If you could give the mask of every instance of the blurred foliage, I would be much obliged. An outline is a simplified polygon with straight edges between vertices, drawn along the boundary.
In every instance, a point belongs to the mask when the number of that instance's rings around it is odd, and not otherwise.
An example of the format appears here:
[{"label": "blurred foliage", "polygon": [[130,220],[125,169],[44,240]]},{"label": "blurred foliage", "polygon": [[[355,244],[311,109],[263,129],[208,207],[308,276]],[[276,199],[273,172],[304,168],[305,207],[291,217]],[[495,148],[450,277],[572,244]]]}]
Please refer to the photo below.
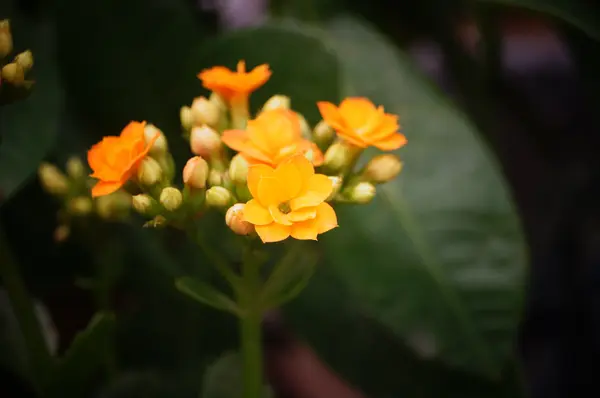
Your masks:
[{"label": "blurred foliage", "polygon": [[[179,165],[191,154],[180,137],[179,108],[204,92],[195,75],[203,68],[218,65],[232,66],[241,58],[251,66],[268,62],[274,72],[272,79],[252,98],[254,107],[276,93],[290,95],[293,107],[315,124],[320,118],[314,101],[335,101],[347,95],[365,95],[399,115],[411,148],[401,152],[406,167],[400,179],[383,188],[375,203],[363,208],[340,209],[340,228],[322,239],[321,259],[314,277],[297,300],[283,309],[287,321],[337,373],[372,397],[519,397],[522,389],[514,345],[522,304],[527,263],[525,242],[510,190],[474,116],[461,110],[415,69],[400,45],[403,38],[389,39],[390,27],[435,32],[445,27],[426,25],[449,9],[467,13],[462,2],[419,2],[272,1],[275,19],[263,26],[224,33],[212,22],[215,18],[186,0],[123,0],[32,2],[5,1],[0,6],[0,18],[10,17],[17,49],[31,49],[35,57],[33,93],[26,99],[0,107],[0,195],[3,226],[31,290],[50,305],[61,336],[62,373],[50,389],[76,398],[96,390],[99,397],[191,397],[202,391],[205,397],[235,396],[236,364],[230,351],[238,345],[234,319],[212,309],[201,307],[176,291],[172,280],[186,275],[219,282],[199,250],[177,234],[143,230],[137,225],[112,225],[98,220],[73,232],[71,241],[59,245],[52,241],[57,205],[30,179],[43,158],[64,160],[73,153],[83,154],[87,147],[104,135],[117,133],[129,120],[148,120],[164,130]],[[600,37],[595,11],[579,2],[552,0],[482,0],[477,7],[498,3],[547,13],[596,39]],[[97,276],[98,268],[115,266],[121,262],[116,293],[110,297],[109,312],[90,321],[95,304],[84,305],[88,291],[73,287],[77,278]],[[106,334],[116,334],[116,372],[112,375],[100,358]],[[102,261],[100,253],[108,247],[120,253],[119,259]],[[361,12],[370,22],[347,16],[346,11]],[[412,28],[414,15],[424,24]],[[73,310],[82,305],[83,316]],[[1,344],[12,344],[10,335]]]}]

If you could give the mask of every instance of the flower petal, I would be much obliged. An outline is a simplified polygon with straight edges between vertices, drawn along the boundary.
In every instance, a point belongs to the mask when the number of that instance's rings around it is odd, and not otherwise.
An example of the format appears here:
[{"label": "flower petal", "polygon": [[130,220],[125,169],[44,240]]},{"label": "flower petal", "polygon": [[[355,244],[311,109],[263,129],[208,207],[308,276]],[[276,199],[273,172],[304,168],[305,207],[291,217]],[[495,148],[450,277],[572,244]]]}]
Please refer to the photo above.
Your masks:
[{"label": "flower petal", "polygon": [[310,207],[306,208],[302,208],[295,211],[290,212],[288,215],[289,220],[293,222],[301,222],[313,219],[316,217],[316,208],[313,208]]},{"label": "flower petal", "polygon": [[318,228],[318,233],[321,234],[326,232],[334,228],[338,227],[338,223],[336,214],[333,208],[330,204],[324,202],[317,206],[316,211],[316,216],[315,220],[317,224]]},{"label": "flower petal", "polygon": [[325,201],[331,193],[333,189],[332,182],[327,176],[320,174],[314,174],[308,181],[306,191],[303,195],[290,201],[290,206],[293,211],[307,207],[314,207]]},{"label": "flower petal", "polygon": [[382,140],[373,143],[373,147],[374,146],[381,150],[388,151],[394,150],[399,148],[405,145],[407,141],[406,137],[402,134],[398,134],[394,134]]},{"label": "flower petal", "polygon": [[374,105],[369,99],[362,97],[351,97],[343,100],[340,105],[339,112],[346,125],[354,130],[357,130],[369,124],[373,120],[373,116],[377,116],[377,110]]},{"label": "flower petal", "polygon": [[298,196],[302,188],[303,182],[301,173],[295,163],[289,162],[284,162],[278,166],[274,173],[275,178],[278,180],[282,194],[282,201],[288,201]]},{"label": "flower petal", "polygon": [[91,193],[92,197],[96,197],[108,195],[116,191],[123,186],[123,182],[110,182],[100,181],[92,188]]},{"label": "flower petal", "polygon": [[242,130],[225,130],[221,138],[222,142],[230,148],[241,153],[250,163],[252,158],[262,163],[271,164],[273,160],[249,141],[247,137],[247,132]]},{"label": "flower petal", "polygon": [[274,223],[269,224],[261,226],[256,226],[255,229],[258,235],[264,243],[275,242],[281,241],[289,237],[291,232],[291,227]]},{"label": "flower petal", "polygon": [[273,177],[266,177],[262,176],[258,182],[258,194],[257,198],[263,206],[268,207],[273,205],[277,206],[285,200],[284,197],[285,194],[282,188],[279,180]]},{"label": "flower petal", "polygon": [[252,198],[244,207],[242,220],[258,226],[262,225],[266,225],[272,223],[273,219],[269,212],[266,208],[262,207],[258,201]]},{"label": "flower petal", "polygon": [[318,225],[315,219],[297,223],[292,226],[291,231],[291,236],[296,239],[301,240],[317,240],[318,230]]},{"label": "flower petal", "polygon": [[395,115],[389,114],[385,114],[381,119],[379,125],[375,128],[371,132],[367,137],[371,142],[375,142],[384,139],[393,134],[398,132],[399,128],[398,117]]},{"label": "flower petal", "polygon": [[258,199],[258,183],[262,177],[273,177],[275,171],[270,167],[263,164],[257,164],[249,167],[247,182],[249,190],[254,199]]},{"label": "flower petal", "polygon": [[339,110],[333,103],[325,101],[321,101],[316,103],[319,110],[324,121],[332,128],[336,130],[344,129],[344,124],[340,114]]},{"label": "flower petal", "polygon": [[268,210],[274,222],[283,225],[288,225],[288,226],[292,225],[292,222],[291,222],[286,214],[282,213],[276,205],[271,205],[273,206],[269,206]]},{"label": "flower petal", "polygon": [[356,146],[360,148],[366,148],[368,145],[365,141],[352,130],[348,129],[349,130],[341,130],[337,132],[338,135],[341,139],[346,141],[352,145]]}]

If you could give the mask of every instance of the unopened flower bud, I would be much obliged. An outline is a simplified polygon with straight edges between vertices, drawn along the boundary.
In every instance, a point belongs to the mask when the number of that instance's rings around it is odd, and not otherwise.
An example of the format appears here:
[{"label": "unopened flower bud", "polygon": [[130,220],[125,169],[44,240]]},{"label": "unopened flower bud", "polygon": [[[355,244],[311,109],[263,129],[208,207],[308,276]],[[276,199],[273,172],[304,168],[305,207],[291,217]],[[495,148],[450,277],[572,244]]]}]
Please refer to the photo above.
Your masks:
[{"label": "unopened flower bud", "polygon": [[221,113],[226,111],[228,107],[227,103],[221,95],[220,95],[216,92],[212,92],[209,98],[209,100],[219,111]]},{"label": "unopened flower bud", "polygon": [[319,146],[324,147],[330,144],[335,136],[335,131],[322,119],[315,127],[313,131],[313,139]]},{"label": "unopened flower bud", "polygon": [[354,202],[360,204],[364,204],[368,203],[372,200],[376,193],[376,189],[374,185],[368,182],[361,182],[349,189],[349,198]]},{"label": "unopened flower bud", "polygon": [[215,104],[204,97],[199,97],[194,99],[191,106],[191,110],[193,122],[194,125],[206,125],[216,127],[219,121],[220,117],[220,110]]},{"label": "unopened flower bud", "polygon": [[274,95],[266,101],[262,108],[262,111],[274,110],[275,109],[290,109],[291,103],[290,98],[286,96],[282,95]]},{"label": "unopened flower bud", "polygon": [[373,183],[384,183],[389,181],[396,177],[402,171],[403,164],[398,157],[392,154],[383,154],[375,157],[369,161],[362,176],[366,180]]},{"label": "unopened flower bud", "polygon": [[328,170],[335,171],[339,171],[343,169],[349,165],[352,160],[352,153],[349,148],[345,143],[341,142],[336,142],[328,148],[325,154],[324,159],[324,165]]},{"label": "unopened flower bud", "polygon": [[341,177],[337,176],[328,176],[328,177],[332,183],[332,191],[330,195],[327,199],[328,200],[332,200],[339,192],[341,188],[343,183],[343,179]]},{"label": "unopened flower bud", "polygon": [[190,138],[190,146],[193,153],[207,159],[221,148],[222,143],[219,134],[212,128],[207,125],[193,127]]},{"label": "unopened flower bud", "polygon": [[192,127],[194,122],[191,108],[187,106],[183,106],[180,110],[180,120],[182,127],[186,130],[190,130]]},{"label": "unopened flower bud", "polygon": [[26,50],[15,57],[14,62],[17,64],[26,72],[32,68],[34,63],[32,52],[30,50]]},{"label": "unopened flower bud", "polygon": [[153,198],[146,194],[140,194],[132,196],[132,205],[135,210],[140,214],[145,215],[152,215],[152,211],[156,204]]},{"label": "unopened flower bud", "polygon": [[67,225],[59,225],[55,230],[53,235],[55,242],[64,242],[69,237],[71,230],[69,226]]},{"label": "unopened flower bud", "polygon": [[66,166],[66,170],[68,175],[75,180],[80,179],[84,177],[86,173],[85,167],[81,159],[77,157],[70,157],[67,161]]},{"label": "unopened flower bud", "polygon": [[7,56],[12,52],[13,46],[13,42],[11,33],[9,20],[2,20],[0,23],[0,59],[1,59]]},{"label": "unopened flower bud", "polygon": [[186,185],[192,188],[201,189],[205,187],[207,180],[209,171],[209,167],[207,162],[200,156],[196,156],[188,160],[183,170],[183,180]]},{"label": "unopened flower bud", "polygon": [[168,151],[168,144],[165,136],[162,131],[152,124],[145,125],[144,133],[145,139],[146,144],[150,143],[157,134],[158,137],[154,143],[149,151],[151,155],[162,155]]},{"label": "unopened flower bud", "polygon": [[7,64],[3,67],[1,71],[1,78],[15,85],[20,85],[25,79],[24,75],[24,71],[22,67],[15,62]]},{"label": "unopened flower bud", "polygon": [[311,128],[306,119],[302,114],[298,113],[296,113],[300,125],[301,131],[302,136],[310,141],[312,137],[311,138],[312,133]]},{"label": "unopened flower bud", "polygon": [[170,211],[174,211],[178,209],[181,205],[183,201],[183,196],[180,190],[176,188],[172,187],[167,187],[162,190],[160,197],[160,202],[166,210]]},{"label": "unopened flower bud", "polygon": [[68,204],[68,209],[71,214],[79,216],[83,216],[87,215],[92,211],[93,205],[91,198],[83,196],[79,196],[71,199]]},{"label": "unopened flower bud", "polygon": [[229,169],[228,173],[231,181],[237,184],[244,184],[247,182],[247,178],[249,169],[249,165],[247,161],[241,154],[237,154],[232,158]]},{"label": "unopened flower bud", "polygon": [[162,169],[160,165],[154,158],[150,157],[145,157],[141,162],[138,168],[137,175],[137,179],[142,185],[149,186],[156,184],[160,180],[162,176]]},{"label": "unopened flower bud", "polygon": [[223,174],[223,173],[215,169],[211,169],[209,173],[208,182],[209,186],[215,186],[222,185],[224,181]]},{"label": "unopened flower bud", "polygon": [[38,173],[40,181],[44,189],[48,192],[55,195],[63,195],[67,193],[69,189],[69,185],[68,180],[64,174],[55,166],[51,164],[47,163],[42,163],[39,168]]},{"label": "unopened flower bud", "polygon": [[251,233],[254,229],[253,225],[243,220],[243,211],[246,204],[238,203],[228,209],[226,213],[225,218],[226,223],[233,232],[239,235],[247,235]]},{"label": "unopened flower bud", "polygon": [[224,208],[230,205],[233,199],[231,192],[225,188],[220,186],[213,186],[207,190],[206,195],[206,205],[214,207]]},{"label": "unopened flower bud", "polygon": [[99,217],[106,219],[119,219],[128,216],[132,201],[131,195],[123,191],[117,191],[113,193],[105,196],[98,197],[96,200],[96,211]]}]

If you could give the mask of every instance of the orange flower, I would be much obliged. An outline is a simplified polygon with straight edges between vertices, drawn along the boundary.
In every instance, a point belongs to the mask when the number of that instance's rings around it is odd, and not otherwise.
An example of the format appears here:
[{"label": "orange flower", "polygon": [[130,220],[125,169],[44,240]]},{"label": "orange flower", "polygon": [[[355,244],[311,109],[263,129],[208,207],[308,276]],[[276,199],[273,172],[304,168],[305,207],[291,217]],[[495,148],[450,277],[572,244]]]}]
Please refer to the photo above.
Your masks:
[{"label": "orange flower", "polygon": [[278,108],[261,112],[256,119],[248,121],[246,130],[228,130],[223,132],[222,141],[229,147],[237,151],[251,164],[264,164],[274,167],[291,156],[312,151],[312,162],[316,167],[323,163],[323,154],[314,143],[302,137],[300,121],[295,112],[287,109]]},{"label": "orange flower", "polygon": [[282,163],[275,169],[265,165],[255,165],[250,168],[248,178],[248,186],[253,198],[245,205],[243,213],[243,220],[255,225],[255,230],[264,243],[281,241],[291,236],[296,239],[305,240],[316,240],[318,235],[326,232],[338,226],[336,214],[331,206],[325,201],[332,191],[332,182],[327,176],[320,174],[315,174],[312,164],[302,155],[297,155]]},{"label": "orange flower", "polygon": [[397,115],[385,114],[383,106],[376,107],[372,102],[365,98],[355,97],[343,100],[338,108],[330,102],[318,102],[317,105],[323,118],[328,125],[335,129],[339,137],[358,147],[363,148],[374,146],[382,150],[395,150],[405,145],[407,141],[404,135],[398,132],[399,127]]},{"label": "orange flower", "polygon": [[259,65],[250,72],[246,72],[245,61],[239,61],[237,65],[237,71],[232,71],[224,66],[218,66],[204,70],[198,74],[198,78],[202,80],[203,86],[207,89],[217,93],[227,100],[233,100],[239,98],[246,98],[252,92],[264,84],[271,77],[271,72],[267,64]]},{"label": "orange flower", "polygon": [[88,162],[93,172],[90,176],[99,180],[92,190],[92,196],[95,197],[111,194],[123,186],[131,177],[136,170],[138,165],[148,152],[160,134],[156,134],[150,142],[146,143],[144,135],[145,122],[130,122],[123,130],[120,136],[109,136],[105,137],[88,151]]}]

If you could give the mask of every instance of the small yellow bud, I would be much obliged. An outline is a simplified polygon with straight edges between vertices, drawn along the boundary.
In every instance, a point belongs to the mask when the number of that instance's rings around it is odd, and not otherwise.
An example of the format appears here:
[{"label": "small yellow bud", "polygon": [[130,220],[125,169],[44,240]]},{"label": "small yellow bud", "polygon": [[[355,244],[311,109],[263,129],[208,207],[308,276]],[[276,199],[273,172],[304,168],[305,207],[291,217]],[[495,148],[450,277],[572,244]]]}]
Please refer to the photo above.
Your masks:
[{"label": "small yellow bud", "polygon": [[24,71],[22,67],[15,62],[6,65],[2,68],[1,73],[2,78],[7,81],[15,85],[19,85],[24,82],[25,77],[24,76]]},{"label": "small yellow bud", "polygon": [[191,108],[187,106],[183,106],[180,110],[180,121],[182,126],[185,130],[189,130],[192,128],[193,124],[193,117]]},{"label": "small yellow bud", "polygon": [[145,126],[144,132],[145,140],[147,144],[152,141],[158,133],[158,137],[150,150],[150,155],[162,155],[168,151],[168,144],[165,136],[162,131],[152,124],[149,124]]},{"label": "small yellow bud", "polygon": [[332,192],[330,195],[327,199],[328,200],[332,200],[339,192],[341,188],[343,183],[343,179],[341,177],[337,176],[328,176],[328,177],[332,183]]},{"label": "small yellow bud", "polygon": [[64,242],[69,237],[71,230],[69,226],[67,225],[59,225],[55,230],[53,236],[55,241],[58,242]]},{"label": "small yellow bud", "polygon": [[160,165],[154,158],[150,157],[145,157],[138,168],[137,175],[138,180],[142,185],[149,186],[153,185],[160,181],[162,174],[162,169]]},{"label": "small yellow bud", "polygon": [[262,108],[262,111],[265,111],[277,109],[290,109],[291,101],[289,97],[282,95],[274,95],[266,101]]},{"label": "small yellow bud", "polygon": [[13,48],[13,42],[11,33],[9,20],[2,20],[0,23],[0,59],[1,59],[7,56],[12,52]]},{"label": "small yellow bud", "polygon": [[188,160],[183,170],[183,180],[186,185],[192,188],[201,189],[205,187],[206,185],[209,169],[208,163],[200,156],[196,156]]},{"label": "small yellow bud", "polygon": [[352,161],[353,155],[348,145],[342,142],[336,142],[328,148],[325,154],[324,159],[324,165],[328,170],[335,171],[339,171],[343,169],[349,165]]},{"label": "small yellow bud", "polygon": [[366,180],[375,184],[388,182],[397,176],[402,171],[403,164],[398,157],[392,154],[383,154],[375,157],[369,161],[362,176]]},{"label": "small yellow bud", "polygon": [[224,208],[230,205],[233,199],[231,192],[225,188],[220,186],[213,186],[207,190],[206,195],[206,202],[208,206]]},{"label": "small yellow bud", "polygon": [[193,153],[207,159],[221,148],[222,143],[219,134],[212,128],[207,125],[193,127],[192,129],[190,137],[190,146]]},{"label": "small yellow bud", "polygon": [[243,211],[246,204],[238,203],[228,209],[226,213],[225,218],[226,223],[233,232],[239,235],[248,235],[254,231],[254,226],[251,224],[243,220]]},{"label": "small yellow bud", "polygon": [[83,178],[86,174],[86,170],[84,165],[81,159],[77,157],[70,157],[67,161],[66,166],[66,170],[68,175],[75,180]]},{"label": "small yellow bud", "polygon": [[93,204],[91,198],[82,196],[73,198],[69,201],[68,205],[68,209],[71,214],[79,216],[83,216],[87,215],[91,212],[93,208]]},{"label": "small yellow bud", "polygon": [[32,52],[30,50],[26,50],[15,57],[14,62],[17,64],[26,72],[32,68],[34,63]]},{"label": "small yellow bud", "polygon": [[153,198],[146,194],[140,194],[132,196],[132,205],[135,210],[140,214],[145,215],[151,215],[152,211],[156,204]]},{"label": "small yellow bud", "polygon": [[228,107],[227,102],[218,93],[214,92],[212,92],[209,98],[209,100],[219,111],[221,113],[226,111]]},{"label": "small yellow bud", "polygon": [[315,127],[313,131],[313,139],[319,146],[324,147],[329,145],[335,136],[335,131],[322,119]]},{"label": "small yellow bud", "polygon": [[230,177],[231,181],[237,184],[244,184],[247,182],[247,178],[249,169],[249,165],[246,159],[242,155],[238,154],[232,158],[228,172]]},{"label": "small yellow bud", "polygon": [[361,182],[349,189],[349,198],[356,203],[363,204],[369,203],[375,195],[376,189],[374,185],[368,182]]},{"label": "small yellow bud", "polygon": [[220,110],[214,103],[210,101],[205,97],[199,97],[194,99],[191,106],[191,110],[193,122],[194,125],[206,125],[214,127],[218,125],[220,117]]},{"label": "small yellow bud", "polygon": [[176,188],[172,187],[167,187],[162,190],[160,197],[160,202],[166,210],[170,211],[174,211],[178,209],[181,205],[183,201],[183,196],[180,190]]},{"label": "small yellow bud", "polygon": [[222,185],[224,181],[223,174],[223,173],[217,170],[213,169],[211,169],[209,173],[208,182],[210,186],[217,186]]},{"label": "small yellow bud", "polygon": [[63,195],[67,193],[69,189],[69,184],[68,180],[64,174],[55,166],[51,164],[47,163],[42,163],[39,168],[38,173],[41,184],[45,190],[49,193],[56,195]]},{"label": "small yellow bud", "polygon": [[109,195],[98,197],[96,200],[96,211],[99,217],[106,219],[119,219],[127,217],[132,204],[132,196],[126,192],[119,190]]}]

